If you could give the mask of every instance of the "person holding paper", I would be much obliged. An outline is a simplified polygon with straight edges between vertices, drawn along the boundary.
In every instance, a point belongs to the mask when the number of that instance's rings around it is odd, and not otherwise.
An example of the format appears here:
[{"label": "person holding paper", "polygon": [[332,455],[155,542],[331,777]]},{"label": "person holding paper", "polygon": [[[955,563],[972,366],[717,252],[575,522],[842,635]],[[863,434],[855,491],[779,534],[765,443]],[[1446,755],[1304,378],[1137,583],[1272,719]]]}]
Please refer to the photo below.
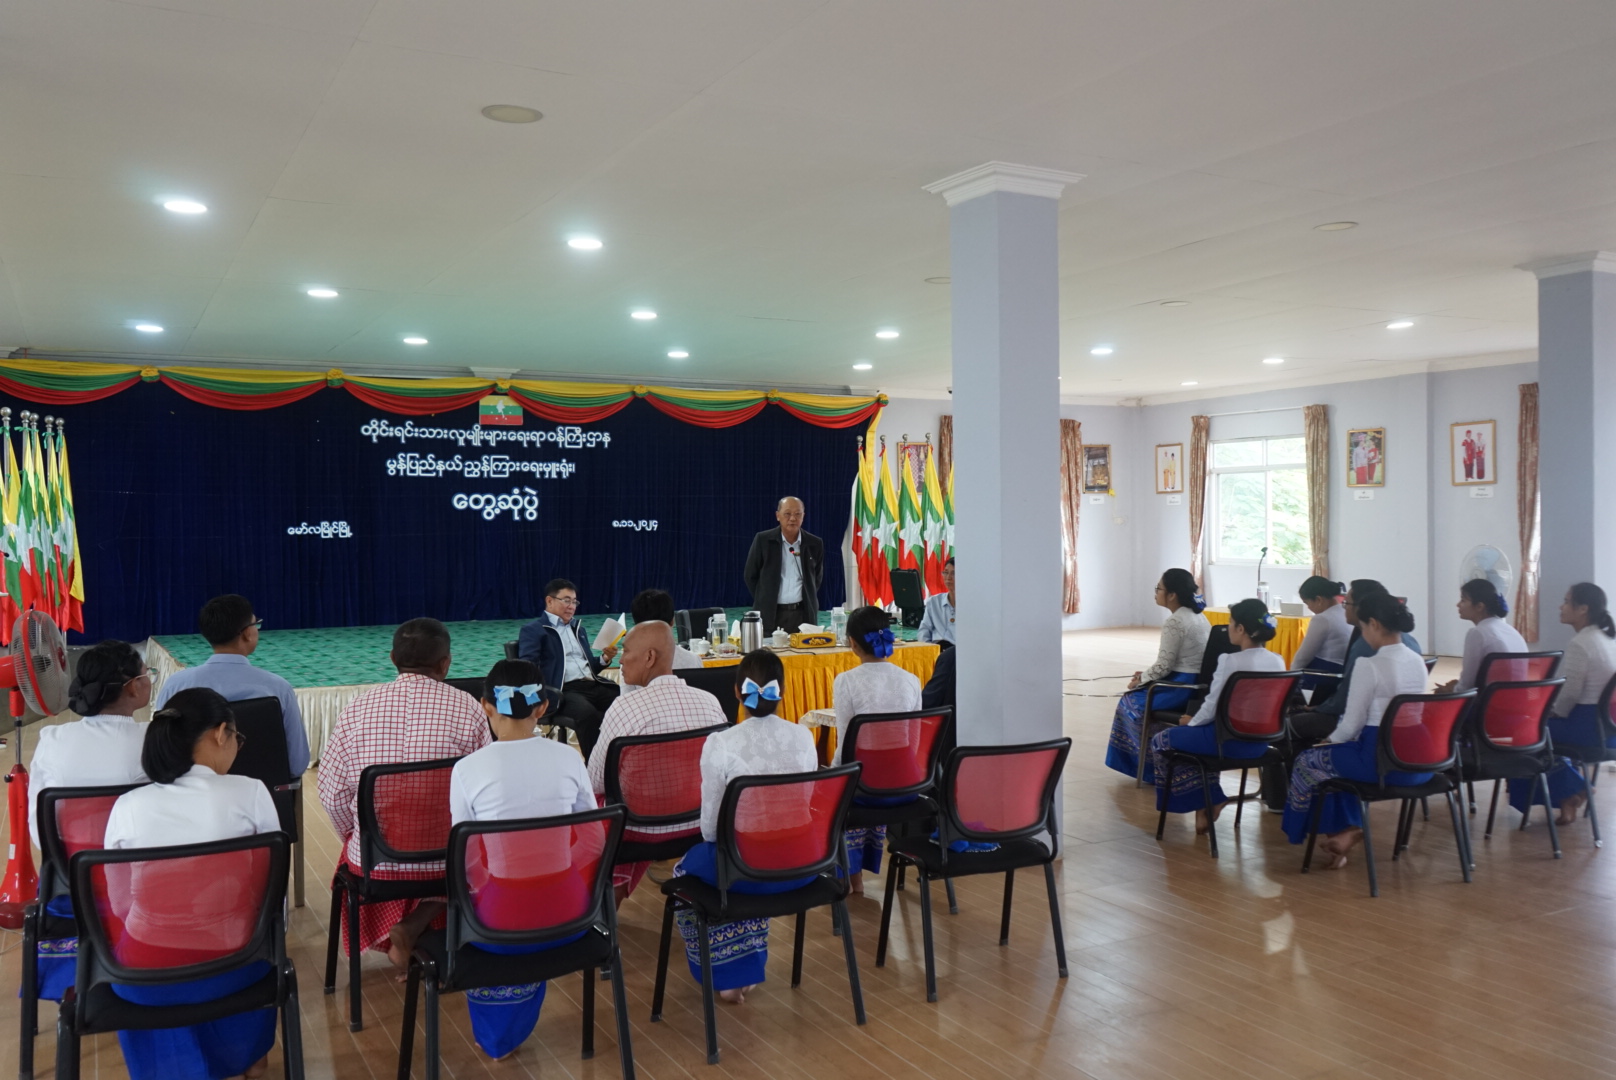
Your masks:
[{"label": "person holding paper", "polygon": [[803,530],[805,507],[800,499],[788,496],[778,501],[776,515],[779,527],[759,532],[754,538],[745,564],[744,578],[753,598],[753,605],[760,613],[765,635],[780,627],[794,633],[802,623],[817,624],[819,611],[818,594],[824,568],[824,545],[822,539]]},{"label": "person holding paper", "polygon": [[616,642],[606,644],[597,658],[577,616],[579,601],[575,584],[559,577],[546,584],[546,613],[523,627],[519,636],[518,657],[538,666],[546,685],[561,688],[559,706],[551,712],[550,721],[573,728],[583,755],[587,758],[597,739],[603,716],[620,694],[619,685],[599,678],[599,672],[616,656]]}]

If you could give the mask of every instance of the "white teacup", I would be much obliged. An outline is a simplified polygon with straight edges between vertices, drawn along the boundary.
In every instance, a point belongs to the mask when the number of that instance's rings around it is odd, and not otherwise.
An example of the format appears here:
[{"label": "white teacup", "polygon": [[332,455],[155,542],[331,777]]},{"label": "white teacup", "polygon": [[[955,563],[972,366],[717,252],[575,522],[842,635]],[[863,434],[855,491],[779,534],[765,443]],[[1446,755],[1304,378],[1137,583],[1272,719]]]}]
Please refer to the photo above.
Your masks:
[{"label": "white teacup", "polygon": [[783,648],[789,645],[791,636],[785,629],[778,629],[772,633],[772,644],[776,647]]}]

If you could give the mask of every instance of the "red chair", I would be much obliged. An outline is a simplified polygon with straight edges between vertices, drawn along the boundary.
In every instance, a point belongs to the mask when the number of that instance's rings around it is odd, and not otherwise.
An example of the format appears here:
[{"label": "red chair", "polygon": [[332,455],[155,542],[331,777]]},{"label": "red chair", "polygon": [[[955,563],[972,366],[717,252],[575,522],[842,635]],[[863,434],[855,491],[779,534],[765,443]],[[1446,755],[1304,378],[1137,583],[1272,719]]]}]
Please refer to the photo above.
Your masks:
[{"label": "red chair", "polygon": [[37,793],[36,817],[42,853],[38,897],[25,906],[22,940],[20,1006],[19,1080],[32,1080],[38,1021],[38,962],[41,942],[65,942],[76,938],[74,918],[52,915],[46,908],[53,901],[70,894],[69,866],[72,856],[82,851],[101,849],[107,820],[117,797],[142,785],[120,785],[116,786],[42,789]]},{"label": "red chair", "polygon": [[1535,682],[1555,678],[1564,656],[1562,651],[1544,651],[1519,653],[1493,653],[1485,655],[1479,664],[1476,684],[1478,691],[1495,682]]},{"label": "red chair", "polygon": [[[717,886],[690,875],[677,875],[662,886],[666,900],[651,1013],[653,1023],[661,1020],[675,911],[680,907],[693,911],[701,934],[702,995],[708,1064],[719,1062],[711,956],[710,925],[733,920],[797,916],[791,987],[800,986],[807,910],[829,904],[840,925],[856,1021],[861,1026],[866,1019],[845,898],[850,890],[843,834],[861,766],[854,763],[815,772],[735,777],[728,783],[717,821]],[[729,890],[736,881],[788,881],[812,876],[812,883],[784,893],[736,893]]]},{"label": "red chair", "polygon": [[[1357,797],[1362,811],[1364,847],[1371,897],[1379,896],[1373,853],[1369,803],[1396,799],[1401,801],[1393,858],[1394,862],[1407,847],[1416,803],[1438,794],[1447,798],[1464,881],[1470,883],[1473,863],[1469,847],[1469,833],[1458,803],[1457,745],[1464,718],[1476,692],[1441,695],[1400,695],[1392,699],[1380,723],[1377,748],[1378,783],[1371,783],[1336,777],[1318,785],[1312,809],[1308,841],[1302,865],[1304,874],[1309,870],[1325,795],[1339,791]],[[1433,779],[1422,785],[1388,785],[1385,779],[1389,772],[1434,773]]]},{"label": "red chair", "polygon": [[700,759],[708,735],[728,729],[726,724],[691,731],[615,738],[608,744],[604,770],[606,804],[622,806],[625,812],[624,840],[616,850],[615,863],[653,862],[678,858],[700,841],[701,783]]},{"label": "red chair", "polygon": [[337,960],[345,920],[350,944],[349,971],[349,1030],[362,1030],[360,910],[363,905],[402,899],[426,899],[446,896],[444,865],[451,825],[448,793],[452,768],[458,757],[418,762],[368,766],[361,774],[358,795],[358,826],[361,844],[361,866],[356,870],[345,862],[339,865],[333,878],[324,992],[334,994]]},{"label": "red chair", "polygon": [[1570,758],[1584,773],[1589,786],[1587,804],[1584,812],[1590,819],[1595,847],[1602,847],[1597,814],[1596,801],[1594,797],[1599,763],[1616,761],[1616,746],[1611,745],[1616,739],[1616,719],[1612,715],[1613,698],[1616,694],[1616,676],[1604,687],[1597,705],[1597,743],[1593,745],[1555,743],[1555,752]]},{"label": "red chair", "polygon": [[[1494,780],[1495,784],[1484,837],[1490,840],[1503,781],[1509,779],[1532,779],[1535,797],[1541,792],[1555,859],[1562,855],[1549,797],[1546,775],[1556,764],[1546,724],[1554,697],[1564,682],[1563,678],[1526,682],[1494,682],[1482,688],[1467,718],[1461,763],[1464,780],[1473,787],[1476,781]],[[1529,819],[1529,813],[1522,816],[1523,830]]]},{"label": "red chair", "polygon": [[[502,821],[462,822],[453,828],[449,841],[447,882],[449,899],[445,930],[427,932],[418,940],[410,965],[403,1012],[398,1078],[410,1080],[417,1002],[422,985],[425,989],[426,1080],[439,1078],[439,999],[444,994],[480,988],[532,984],[581,971],[583,1020],[582,1058],[594,1056],[595,969],[610,964],[621,1070],[624,1080],[635,1080],[611,874],[626,815],[622,807],[612,806],[572,815]],[[478,944],[508,947],[555,945],[543,951],[516,954],[487,951]]]},{"label": "red chair", "polygon": [[[929,1003],[937,999],[929,882],[975,874],[1005,873],[1005,886],[999,945],[1007,945],[1015,871],[1022,867],[1043,866],[1059,972],[1064,979],[1068,972],[1052,863],[1059,851],[1053,806],[1055,788],[1071,746],[1069,737],[1040,743],[999,746],[961,746],[952,751],[945,766],[940,791],[941,811],[937,836],[914,836],[891,841],[876,965],[884,967],[897,874],[901,865],[913,866],[919,879],[927,997]],[[992,845],[990,850],[953,850],[956,845]]]},{"label": "red chair", "polygon": [[[287,1080],[299,1080],[304,1075],[295,969],[285,950],[284,909],[289,862],[289,837],[277,832],[199,845],[82,851],[71,859],[71,889],[79,938],[77,976],[59,1011],[56,1076],[61,1080],[77,1080],[82,1037],[119,1031],[185,1027],[265,1008],[277,1008],[281,1019],[284,1067]],[[114,993],[113,985],[159,988],[227,974],[263,962],[269,969],[261,979],[225,997],[197,1004],[152,1006],[137,1004]]]},{"label": "red chair", "polygon": [[[1284,761],[1276,746],[1289,737],[1285,710],[1302,677],[1300,672],[1235,672],[1225,681],[1216,709],[1213,722],[1218,754],[1204,755],[1170,748],[1165,756],[1167,768],[1163,783],[1166,791],[1171,791],[1173,775],[1179,762],[1192,765],[1198,770],[1207,808],[1212,807],[1211,778],[1226,770],[1239,769],[1241,776],[1234,827],[1240,826],[1248,771]],[[1269,747],[1261,756],[1253,758],[1229,758],[1222,755],[1222,745],[1228,741],[1265,744]],[[1210,856],[1219,858],[1215,826],[1208,831]],[[1167,815],[1165,808],[1159,813],[1157,840],[1163,839]]]},{"label": "red chair", "polygon": [[[855,800],[848,813],[847,828],[866,828],[883,826],[932,831],[938,811],[935,796],[941,752],[953,743],[953,708],[948,706],[911,712],[859,714],[850,721],[845,737],[844,761],[858,761],[864,766]],[[952,881],[946,882],[951,913],[958,914]],[[861,805],[858,800],[891,802],[887,805]],[[905,887],[902,872],[896,887]]]}]

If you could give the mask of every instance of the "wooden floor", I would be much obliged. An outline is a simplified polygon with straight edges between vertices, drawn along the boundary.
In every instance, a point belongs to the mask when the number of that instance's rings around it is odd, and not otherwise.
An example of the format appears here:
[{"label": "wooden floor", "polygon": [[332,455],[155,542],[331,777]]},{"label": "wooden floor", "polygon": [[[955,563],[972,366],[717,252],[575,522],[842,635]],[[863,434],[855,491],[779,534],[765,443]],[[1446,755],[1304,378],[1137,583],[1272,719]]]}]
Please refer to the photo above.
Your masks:
[{"label": "wooden floor", "polygon": [[[960,915],[938,915],[939,1002],[925,1003],[916,892],[899,893],[892,953],[884,970],[873,966],[880,889],[851,904],[869,1023],[854,1026],[839,943],[823,917],[812,921],[803,987],[789,989],[789,925],[777,923],[769,981],[740,1008],[720,1006],[721,1065],[705,1065],[697,987],[684,970],[673,971],[663,1023],[647,1022],[660,912],[654,887],[642,887],[623,910],[623,942],[636,1064],[642,1078],[939,1078],[1229,1078],[1612,1077],[1616,1072],[1616,851],[1595,851],[1586,823],[1562,833],[1565,858],[1553,860],[1541,819],[1523,833],[1511,811],[1490,843],[1477,842],[1476,882],[1463,885],[1445,815],[1414,827],[1412,852],[1395,865],[1388,860],[1395,810],[1378,807],[1373,820],[1382,838],[1380,899],[1370,900],[1360,859],[1347,872],[1298,874],[1300,852],[1285,841],[1276,816],[1249,812],[1238,835],[1229,812],[1219,824],[1222,858],[1214,863],[1187,820],[1174,820],[1158,844],[1151,795],[1101,765],[1118,681],[1086,682],[1144,667],[1154,650],[1154,633],[1115,630],[1065,636],[1065,727],[1076,741],[1064,784],[1066,856],[1058,868],[1071,977],[1058,979],[1040,876],[1022,874],[1009,946],[997,946],[1001,879],[967,879],[959,885]],[[320,994],[329,895],[323,883],[339,847],[317,810],[309,815],[310,905],[292,915],[291,950],[299,970],[307,1072],[310,1077],[394,1076],[402,991],[374,957],[365,963],[365,1029],[350,1035],[343,1016],[345,973],[333,998]],[[553,984],[535,1036],[509,1061],[492,1064],[471,1044],[463,1001],[446,1002],[445,1077],[615,1078],[618,1072],[609,992],[599,992],[596,1058],[579,1060],[579,979]],[[0,993],[0,1079],[16,1068],[17,934],[5,934]],[[84,1077],[126,1076],[114,1039],[103,1036],[85,1049]],[[54,1008],[43,1005],[38,1076],[52,1075]],[[1616,830],[1615,778],[1600,802]]]}]

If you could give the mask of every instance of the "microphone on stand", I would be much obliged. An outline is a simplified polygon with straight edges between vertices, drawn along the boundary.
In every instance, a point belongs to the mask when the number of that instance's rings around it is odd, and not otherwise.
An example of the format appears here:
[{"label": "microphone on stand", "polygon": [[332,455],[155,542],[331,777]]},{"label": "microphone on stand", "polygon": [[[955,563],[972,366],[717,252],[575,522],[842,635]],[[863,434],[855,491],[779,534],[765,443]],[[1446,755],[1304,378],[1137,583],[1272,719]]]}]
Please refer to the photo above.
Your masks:
[{"label": "microphone on stand", "polygon": [[1257,567],[1257,596],[1267,607],[1268,601],[1266,583],[1261,576],[1262,566],[1270,549],[1263,545]]}]

